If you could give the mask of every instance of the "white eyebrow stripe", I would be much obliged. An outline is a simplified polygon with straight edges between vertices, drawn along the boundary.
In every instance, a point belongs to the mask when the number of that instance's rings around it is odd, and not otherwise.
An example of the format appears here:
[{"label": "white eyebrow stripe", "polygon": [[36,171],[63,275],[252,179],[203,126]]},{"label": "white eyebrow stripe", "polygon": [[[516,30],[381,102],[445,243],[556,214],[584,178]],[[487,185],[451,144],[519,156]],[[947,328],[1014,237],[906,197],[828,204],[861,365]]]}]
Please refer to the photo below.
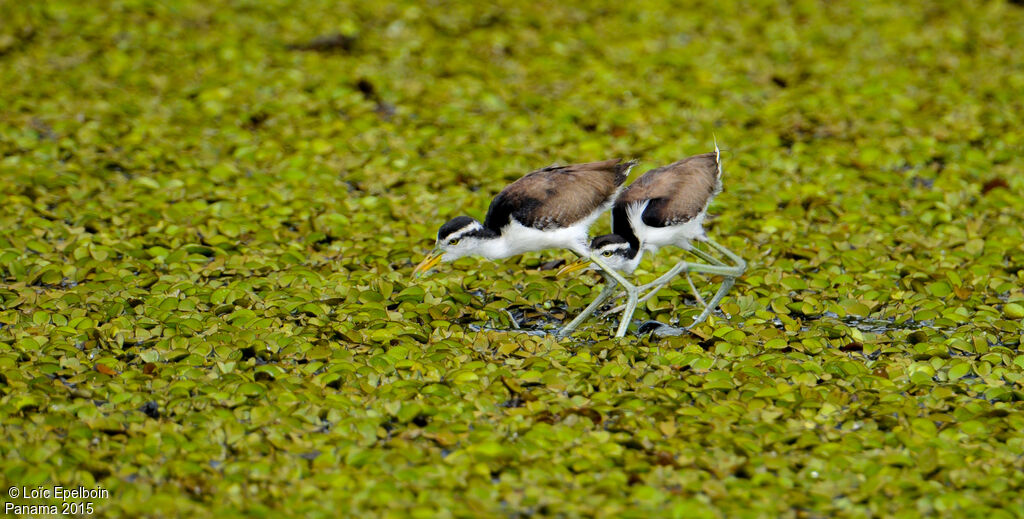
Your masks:
[{"label": "white eyebrow stripe", "polygon": [[453,239],[460,239],[467,234],[474,232],[483,228],[483,226],[476,222],[471,223],[453,233],[452,233],[445,239],[449,241]]},{"label": "white eyebrow stripe", "polygon": [[622,243],[620,244],[611,244],[601,247],[601,250],[626,250],[630,247],[628,243]]}]

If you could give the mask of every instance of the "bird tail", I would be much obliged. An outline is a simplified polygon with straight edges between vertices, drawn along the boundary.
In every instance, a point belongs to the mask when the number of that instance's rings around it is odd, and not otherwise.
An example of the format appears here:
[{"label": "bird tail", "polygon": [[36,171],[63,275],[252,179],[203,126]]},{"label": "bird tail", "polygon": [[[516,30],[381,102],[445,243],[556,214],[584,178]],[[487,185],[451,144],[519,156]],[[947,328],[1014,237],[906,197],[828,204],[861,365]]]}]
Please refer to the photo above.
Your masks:
[{"label": "bird tail", "polygon": [[717,178],[720,180],[722,176],[722,169],[720,155],[720,150],[717,144],[717,138],[713,132],[714,145],[716,162],[718,170],[717,171]]},{"label": "bird tail", "polygon": [[615,182],[616,186],[621,186],[627,178],[631,169],[637,164],[637,160],[631,160],[620,163],[615,166]]},{"label": "bird tail", "polygon": [[713,132],[714,143],[715,159],[717,168],[715,182],[714,190],[713,194],[721,193],[723,189],[722,177],[723,173],[720,154],[720,150],[717,143],[717,138]]}]

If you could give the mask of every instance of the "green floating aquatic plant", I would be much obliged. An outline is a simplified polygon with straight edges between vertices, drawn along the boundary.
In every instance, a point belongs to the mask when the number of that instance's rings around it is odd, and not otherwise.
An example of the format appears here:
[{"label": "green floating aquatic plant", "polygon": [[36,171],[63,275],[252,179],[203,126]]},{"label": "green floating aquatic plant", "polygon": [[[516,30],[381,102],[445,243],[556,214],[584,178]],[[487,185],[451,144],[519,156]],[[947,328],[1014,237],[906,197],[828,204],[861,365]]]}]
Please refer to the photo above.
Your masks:
[{"label": "green floating aquatic plant", "polygon": [[[1020,351],[1024,274],[1022,119],[1024,9],[1017,2],[902,4],[882,1],[683,5],[646,1],[613,3],[234,2],[128,1],[99,4],[57,1],[0,3],[0,479],[4,487],[102,487],[111,497],[94,501],[96,516],[654,517],[923,516],[1017,517],[1024,508],[1024,354]],[[555,279],[560,252],[533,253],[495,263],[463,258],[438,275],[412,282],[412,267],[432,245],[437,226],[460,213],[481,218],[490,198],[509,182],[538,167],[619,157],[641,159],[633,174],[710,149],[714,134],[722,150],[726,188],[710,207],[709,235],[750,265],[715,314],[685,335],[657,340],[635,331],[647,319],[683,326],[700,313],[682,277],[639,306],[627,338],[611,339],[614,322],[591,318],[569,339],[552,334],[599,293],[598,278]],[[653,280],[682,257],[667,248],[638,267],[640,282]],[[722,280],[694,275],[705,298]],[[54,502],[5,497],[16,506]]]}]

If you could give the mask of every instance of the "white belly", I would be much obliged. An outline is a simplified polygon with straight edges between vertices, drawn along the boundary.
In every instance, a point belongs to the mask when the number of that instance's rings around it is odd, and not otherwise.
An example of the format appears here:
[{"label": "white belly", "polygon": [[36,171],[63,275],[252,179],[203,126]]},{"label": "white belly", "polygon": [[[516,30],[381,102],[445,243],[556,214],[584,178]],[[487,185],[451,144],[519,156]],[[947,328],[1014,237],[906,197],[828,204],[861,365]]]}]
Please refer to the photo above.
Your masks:
[{"label": "white belly", "polygon": [[707,211],[703,211],[686,223],[665,227],[651,227],[643,223],[641,215],[647,203],[639,205],[628,213],[630,223],[644,249],[653,253],[666,246],[676,246],[689,251],[692,247],[691,242],[695,240],[701,241],[707,238],[703,226]]},{"label": "white belly", "polygon": [[552,229],[544,231],[523,225],[513,219],[509,225],[502,229],[501,236],[494,244],[480,251],[481,255],[491,259],[497,259],[517,255],[527,252],[551,249],[569,249],[584,257],[588,254],[587,240],[589,226],[598,215],[594,216],[569,227]]}]

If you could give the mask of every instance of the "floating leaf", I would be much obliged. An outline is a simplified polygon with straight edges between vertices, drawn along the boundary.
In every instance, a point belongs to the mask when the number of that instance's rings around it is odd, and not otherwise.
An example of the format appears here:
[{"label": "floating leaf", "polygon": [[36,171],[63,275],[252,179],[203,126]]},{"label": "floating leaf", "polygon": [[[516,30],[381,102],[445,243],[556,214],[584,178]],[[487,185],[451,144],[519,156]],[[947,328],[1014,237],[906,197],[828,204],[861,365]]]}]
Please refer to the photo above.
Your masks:
[{"label": "floating leaf", "polygon": [[[1024,10],[1018,2],[935,2],[924,8],[893,2],[626,3],[320,2],[139,2],[105,4],[57,0],[0,4],[0,424],[4,480],[28,489],[59,484],[108,488],[112,499],[93,500],[97,517],[189,516],[323,516],[325,507],[367,517],[833,517],[1008,516],[1024,508],[1021,326],[1024,192],[1021,155]],[[412,269],[436,243],[438,228],[462,214],[485,222],[490,202],[505,186],[538,168],[621,157],[638,159],[627,185],[652,169],[713,150],[718,142],[723,183],[700,224],[710,241],[646,252],[629,279],[648,284],[682,261],[694,267],[638,306],[625,338],[613,338],[620,314],[586,318],[569,338],[555,333],[601,293],[604,278],[596,271],[560,279],[547,269],[574,256],[557,248],[490,260],[469,255],[413,279]],[[736,263],[722,248],[739,254],[747,266],[705,321],[683,332],[728,280],[707,265]],[[594,237],[613,230],[603,214],[587,232]],[[619,294],[599,314],[626,302]]]},{"label": "floating leaf", "polygon": [[1005,307],[1003,309],[1005,316],[1011,319],[1024,319],[1024,305],[1019,304],[1015,303],[1009,303],[1003,306]]},{"label": "floating leaf", "polygon": [[117,376],[117,371],[109,367],[104,364],[97,363],[95,366],[95,370],[106,375],[113,376]]}]

